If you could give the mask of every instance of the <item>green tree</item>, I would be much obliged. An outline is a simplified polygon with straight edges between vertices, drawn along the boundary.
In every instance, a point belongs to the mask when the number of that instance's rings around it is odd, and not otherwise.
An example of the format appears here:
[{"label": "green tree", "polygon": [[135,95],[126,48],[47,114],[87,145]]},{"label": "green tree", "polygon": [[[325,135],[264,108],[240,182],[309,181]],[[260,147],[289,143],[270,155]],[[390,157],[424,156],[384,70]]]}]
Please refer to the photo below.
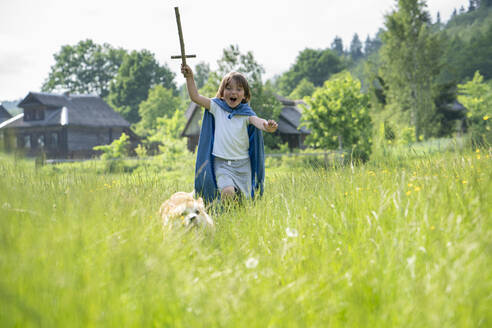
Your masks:
[{"label": "green tree", "polygon": [[374,38],[372,40],[368,35],[364,44],[364,55],[367,57],[374,53],[377,53],[382,45],[382,41],[381,39],[384,32],[381,28],[376,34]]},{"label": "green tree", "polygon": [[116,49],[107,44],[101,45],[94,43],[91,39],[81,41],[75,45],[64,45],[59,52],[54,54],[55,63],[51,68],[48,78],[44,82],[41,89],[46,92],[58,91],[65,90],[76,93],[89,94],[96,94],[102,97],[108,96],[110,83],[115,77],[126,53],[124,49]]},{"label": "green tree", "polygon": [[355,33],[352,39],[350,46],[350,57],[353,61],[357,61],[363,57],[362,47],[362,43],[357,33]]},{"label": "green tree", "polygon": [[311,130],[311,134],[306,138],[306,143],[317,148],[332,149],[352,149],[354,157],[358,159],[365,160],[369,158],[372,142],[371,131],[372,127],[369,112],[369,97],[361,92],[361,84],[359,80],[353,78],[349,72],[344,72],[336,75],[324,83],[323,87],[317,89],[304,107],[302,119],[307,128]]},{"label": "green tree", "polygon": [[122,133],[119,139],[115,139],[111,144],[107,145],[102,145],[93,147],[94,150],[102,152],[101,159],[106,160],[116,159],[120,159],[126,156],[128,156],[130,143],[128,134]]},{"label": "green tree", "polygon": [[111,144],[107,145],[103,145],[92,147],[96,151],[101,151],[101,158],[104,162],[105,168],[108,172],[120,172],[124,170],[124,166],[123,161],[124,157],[128,156],[130,151],[130,145],[131,145],[128,134],[122,133],[119,139],[114,140]]},{"label": "green tree", "polygon": [[439,11],[438,10],[436,17],[436,25],[440,28],[442,25],[441,16]]},{"label": "green tree", "polygon": [[336,36],[331,44],[330,49],[335,52],[338,56],[342,56],[344,55],[344,51],[343,40],[338,36]]},{"label": "green tree", "polygon": [[201,89],[205,84],[208,80],[211,71],[210,68],[209,64],[204,62],[200,62],[195,66],[194,75],[195,81],[198,89]]},{"label": "green tree", "polygon": [[461,81],[466,76],[468,69],[468,62],[473,59],[468,58],[469,54],[468,45],[464,40],[457,35],[450,37],[444,30],[442,36],[444,40],[447,40],[444,45],[444,53],[442,59],[442,68],[438,79],[440,83],[445,83],[448,81]]},{"label": "green tree", "polygon": [[149,135],[157,126],[157,119],[163,117],[168,118],[173,116],[176,111],[179,111],[182,106],[182,102],[180,98],[173,95],[173,91],[161,85],[157,85],[150,89],[149,92],[148,98],[140,103],[138,111],[141,119],[136,125],[136,132],[140,135]]},{"label": "green tree", "polygon": [[310,97],[314,92],[316,88],[313,83],[304,78],[301,81],[292,92],[289,96],[290,99],[297,100],[302,99],[305,97]]},{"label": "green tree", "polygon": [[131,123],[137,123],[140,119],[138,108],[141,102],[147,99],[149,90],[156,85],[161,85],[170,90],[176,91],[176,86],[173,80],[175,75],[166,65],[162,66],[158,63],[153,54],[146,49],[141,51],[133,51],[124,57],[115,80],[110,84],[110,93],[107,99],[110,104],[127,120]]},{"label": "green tree", "polygon": [[[281,101],[277,100],[275,91],[272,85],[268,82],[263,85],[259,85],[255,87],[253,97],[250,102],[251,106],[259,117],[266,119],[273,119],[277,121],[280,115],[282,108]],[[281,143],[281,139],[278,132],[276,133],[264,133],[264,143],[266,147],[273,148],[277,148]]]},{"label": "green tree", "polygon": [[477,7],[476,4],[476,0],[469,0],[468,12],[474,11]]},{"label": "green tree", "polygon": [[262,75],[265,71],[262,65],[259,64],[254,57],[253,53],[250,51],[245,54],[241,53],[238,45],[231,45],[227,48],[223,49],[223,54],[221,59],[217,61],[218,65],[218,72],[221,77],[232,71],[236,71],[245,75],[251,87],[253,88],[258,85],[262,85]]},{"label": "green tree", "polygon": [[468,66],[467,76],[469,77],[473,76],[474,72],[478,70],[481,72],[485,79],[491,79],[492,77],[492,22],[488,22],[485,29],[483,31],[479,31],[474,37],[472,37],[468,46]]},{"label": "green tree", "polygon": [[209,73],[207,81],[205,83],[199,91],[200,94],[210,98],[212,98],[216,96],[221,81],[221,77],[218,73],[218,72],[213,71]]},{"label": "green tree", "polygon": [[180,157],[188,152],[186,139],[181,137],[181,133],[185,127],[186,119],[183,110],[177,110],[169,117],[158,117],[156,120],[156,127],[152,134],[147,140],[151,143],[158,143],[160,152],[162,153],[167,161],[172,161],[179,160]]},{"label": "green tree", "polygon": [[409,112],[410,124],[415,127],[416,138],[420,136],[429,137],[431,119],[434,115],[435,109],[432,92],[435,80],[439,73],[440,67],[439,63],[441,54],[440,40],[437,34],[433,33],[430,28],[430,15],[424,10],[426,2],[419,0],[397,0],[396,10],[385,17],[385,25],[387,30],[383,35],[383,45],[381,49],[381,57],[382,61],[381,74],[388,88],[387,99],[390,106],[393,110],[398,110]]},{"label": "green tree", "polygon": [[480,0],[480,7],[492,7],[492,0]]},{"label": "green tree", "polygon": [[468,109],[467,116],[468,122],[470,126],[471,134],[474,145],[479,146],[486,144],[492,144],[491,118],[492,116],[492,87],[483,81],[483,77],[477,70],[472,80],[464,84],[459,84],[458,87],[459,91],[458,100]]},{"label": "green tree", "polygon": [[149,137],[149,140],[154,141],[161,141],[165,138],[177,139],[181,139],[181,134],[186,124],[186,118],[183,110],[176,110],[171,116],[167,117],[158,117],[156,120],[156,124],[155,131],[152,136]]},{"label": "green tree", "polygon": [[305,78],[316,86],[321,86],[325,81],[329,79],[331,75],[342,71],[346,66],[345,61],[332,50],[328,49],[321,50],[309,49],[305,49],[299,53],[293,66],[286,72],[280,76],[277,82],[277,85],[282,94],[289,95],[295,88],[299,84],[301,80]]}]

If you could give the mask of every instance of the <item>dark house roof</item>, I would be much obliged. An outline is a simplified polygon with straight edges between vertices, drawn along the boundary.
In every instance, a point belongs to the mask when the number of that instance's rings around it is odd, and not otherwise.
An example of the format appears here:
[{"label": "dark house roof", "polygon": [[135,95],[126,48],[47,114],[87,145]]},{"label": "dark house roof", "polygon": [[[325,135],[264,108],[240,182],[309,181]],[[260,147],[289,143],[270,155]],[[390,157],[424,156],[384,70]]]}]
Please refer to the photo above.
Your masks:
[{"label": "dark house roof", "polygon": [[9,119],[12,117],[10,113],[0,104],[0,123]]},{"label": "dark house roof", "polygon": [[441,112],[447,120],[461,120],[465,118],[466,118],[466,114],[467,110],[461,103],[456,100],[453,100],[455,101],[445,104],[445,105],[438,108],[439,112]]},{"label": "dark house roof", "polygon": [[45,109],[45,115],[43,120],[32,120],[26,121],[23,119],[24,113],[20,114],[4,123],[0,125],[0,127],[19,127],[42,126],[52,126],[56,125],[69,126],[117,127],[128,127],[131,125],[117,113],[98,96],[88,95],[51,94],[45,93],[30,92],[17,106],[25,109]]},{"label": "dark house roof", "polygon": [[283,106],[279,118],[279,125],[278,129],[279,133],[284,134],[309,134],[310,132],[304,127],[300,126],[302,112],[297,105],[305,103],[301,100],[291,100],[281,96],[276,95],[277,100],[281,102]]},{"label": "dark house roof", "polygon": [[462,111],[466,111],[466,109],[461,103],[456,100],[446,105],[446,109],[457,112]]},{"label": "dark house roof", "polygon": [[281,113],[279,117],[279,124],[278,131],[283,134],[307,134],[311,133],[303,126],[299,126],[301,122],[301,112],[295,107],[287,106],[283,107]]}]

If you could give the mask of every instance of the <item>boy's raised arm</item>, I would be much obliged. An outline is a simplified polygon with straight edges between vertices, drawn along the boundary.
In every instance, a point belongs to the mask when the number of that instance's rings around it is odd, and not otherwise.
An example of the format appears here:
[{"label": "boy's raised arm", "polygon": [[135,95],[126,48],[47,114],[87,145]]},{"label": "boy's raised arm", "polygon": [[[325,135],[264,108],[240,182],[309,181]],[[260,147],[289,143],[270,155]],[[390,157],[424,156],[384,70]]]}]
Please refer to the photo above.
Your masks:
[{"label": "boy's raised arm", "polygon": [[266,132],[268,132],[272,133],[276,131],[278,127],[278,124],[273,120],[267,120],[260,118],[256,116],[250,116],[249,119],[250,123],[254,125],[257,128]]},{"label": "boy's raised arm", "polygon": [[193,73],[192,69],[187,65],[185,65],[181,67],[181,71],[184,76],[186,79],[187,90],[191,100],[197,104],[207,109],[210,109],[210,99],[199,94],[194,80]]}]

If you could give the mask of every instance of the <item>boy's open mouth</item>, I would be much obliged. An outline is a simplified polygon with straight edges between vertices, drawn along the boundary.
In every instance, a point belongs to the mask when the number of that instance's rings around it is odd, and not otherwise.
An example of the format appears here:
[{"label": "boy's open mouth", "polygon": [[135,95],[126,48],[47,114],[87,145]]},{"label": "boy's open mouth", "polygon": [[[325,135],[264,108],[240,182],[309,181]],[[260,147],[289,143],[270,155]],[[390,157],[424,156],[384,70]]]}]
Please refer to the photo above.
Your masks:
[{"label": "boy's open mouth", "polygon": [[232,102],[236,102],[237,98],[235,97],[230,97],[230,101]]}]

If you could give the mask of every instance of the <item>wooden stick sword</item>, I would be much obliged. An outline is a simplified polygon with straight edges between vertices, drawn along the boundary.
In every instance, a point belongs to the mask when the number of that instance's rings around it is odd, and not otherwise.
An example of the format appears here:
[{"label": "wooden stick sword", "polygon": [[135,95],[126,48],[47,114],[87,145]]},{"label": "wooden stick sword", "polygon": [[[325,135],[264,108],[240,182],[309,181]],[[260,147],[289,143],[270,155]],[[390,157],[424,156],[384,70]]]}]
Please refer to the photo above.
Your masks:
[{"label": "wooden stick sword", "polygon": [[178,30],[179,37],[180,43],[181,55],[175,56],[171,56],[171,59],[177,59],[181,58],[182,60],[182,65],[186,65],[186,58],[194,58],[197,56],[195,55],[185,55],[185,49],[183,35],[181,26],[179,10],[178,7],[175,7],[175,12]]}]

